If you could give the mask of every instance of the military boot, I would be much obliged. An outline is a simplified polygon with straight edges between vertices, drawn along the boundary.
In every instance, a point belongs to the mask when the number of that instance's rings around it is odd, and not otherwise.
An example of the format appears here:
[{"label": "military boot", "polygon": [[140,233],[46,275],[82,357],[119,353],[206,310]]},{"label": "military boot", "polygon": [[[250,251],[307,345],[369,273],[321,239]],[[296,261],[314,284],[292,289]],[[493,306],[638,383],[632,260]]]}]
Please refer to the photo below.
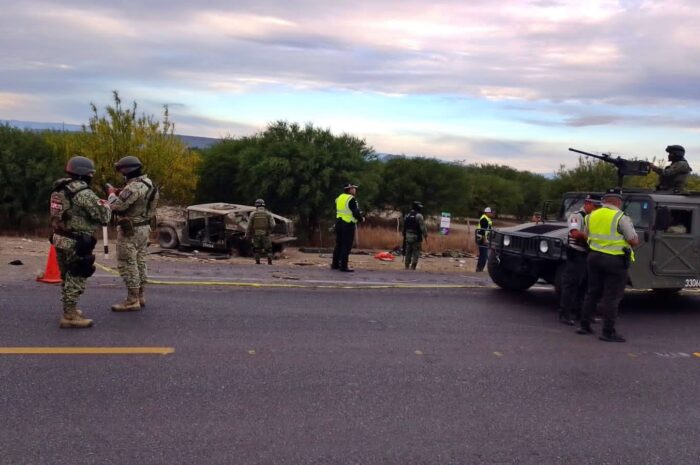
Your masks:
[{"label": "military boot", "polygon": [[92,326],[93,322],[91,319],[84,318],[84,317],[81,311],[76,309],[75,306],[66,306],[59,324],[60,328],[88,328]]},{"label": "military boot", "polygon": [[146,303],[144,293],[144,286],[142,285],[139,289],[139,295],[138,293],[139,303],[141,307],[145,307],[146,305]]},{"label": "military boot", "polygon": [[112,305],[112,311],[119,312],[125,312],[136,311],[140,310],[141,306],[139,302],[139,288],[128,288],[128,294],[127,298],[123,302]]},{"label": "military boot", "polygon": [[272,265],[273,264],[273,260],[272,256],[268,256],[267,263],[268,261],[268,265]]},{"label": "military boot", "polygon": [[260,264],[261,263],[260,260],[260,256],[259,254],[255,254],[255,260],[256,264]]},{"label": "military boot", "polygon": [[418,263],[412,263],[411,266],[411,270],[416,270],[417,264]]},{"label": "military boot", "polygon": [[608,342],[626,342],[626,339],[622,335],[618,334],[614,328],[613,329],[605,328],[602,333],[599,337],[600,340]]},{"label": "military boot", "polygon": [[591,327],[589,322],[585,321],[581,321],[581,323],[580,327],[576,332],[577,334],[584,335],[595,333]]}]

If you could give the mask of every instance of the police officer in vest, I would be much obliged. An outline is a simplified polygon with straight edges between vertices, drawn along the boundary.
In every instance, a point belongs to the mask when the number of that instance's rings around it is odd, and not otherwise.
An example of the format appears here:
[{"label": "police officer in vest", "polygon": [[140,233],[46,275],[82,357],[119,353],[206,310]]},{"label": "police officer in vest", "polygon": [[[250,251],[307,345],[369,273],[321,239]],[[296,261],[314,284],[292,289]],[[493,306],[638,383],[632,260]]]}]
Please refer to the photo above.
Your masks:
[{"label": "police officer in vest", "polygon": [[486,207],[479,221],[479,227],[476,232],[476,241],[479,248],[479,255],[476,268],[476,272],[482,272],[486,264],[488,256],[488,251],[489,247],[488,244],[490,232],[493,226],[492,220],[493,212],[490,207]]},{"label": "police officer in vest", "polygon": [[656,187],[657,190],[679,192],[685,188],[689,176],[692,171],[688,163],[684,158],[685,154],[685,148],[679,145],[672,145],[665,147],[668,154],[668,159],[671,163],[668,167],[662,168],[652,165],[652,170],[659,175],[659,181]]},{"label": "police officer in vest", "polygon": [[560,289],[560,296],[559,319],[562,323],[571,326],[575,325],[574,316],[580,319],[581,310],[587,287],[587,267],[588,245],[583,235],[584,224],[588,215],[602,205],[601,198],[598,194],[588,194],[585,198],[582,208],[578,211],[571,214],[568,219],[569,228],[567,253],[567,258],[561,278]]},{"label": "police officer in vest", "polygon": [[334,269],[346,272],[353,272],[354,270],[348,267],[349,256],[355,236],[356,224],[364,221],[364,214],[359,208],[355,195],[359,186],[349,183],[344,186],[344,192],[337,197],[335,202],[336,206],[336,221],[335,226],[336,242],[333,254],[331,269]]},{"label": "police officer in vest", "polygon": [[265,209],[265,203],[263,199],[256,199],[255,204],[256,210],[250,215],[246,232],[246,237],[252,239],[256,264],[260,264],[260,256],[261,252],[266,253],[267,257],[268,265],[272,265],[273,257],[272,245],[270,235],[275,227],[276,223],[271,213]]},{"label": "police officer in vest", "polygon": [[592,212],[585,224],[583,233],[587,240],[590,250],[587,260],[588,284],[578,335],[594,333],[589,323],[596,309],[602,314],[604,323],[601,340],[611,342],[625,342],[625,338],[616,332],[615,324],[619,305],[623,297],[628,278],[628,268],[634,260],[633,247],[640,243],[631,219],[620,210],[622,203],[621,189],[611,188],[604,194],[602,207]]},{"label": "police officer in vest", "polygon": [[110,207],[117,218],[117,251],[118,269],[127,289],[127,298],[123,301],[112,306],[112,310],[116,312],[138,311],[145,306],[144,288],[147,281],[147,272],[146,257],[150,231],[151,217],[155,215],[158,197],[158,190],[152,180],[146,175],[142,173],[142,163],[136,156],[124,156],[115,165],[115,169],[125,177],[126,184],[120,191],[112,187],[108,188]]},{"label": "police officer in vest", "polygon": [[415,270],[420,256],[422,245],[422,241],[427,238],[427,230],[422,212],[423,207],[422,203],[418,201],[414,201],[410,212],[405,216],[403,233],[405,246],[405,269],[411,269]]},{"label": "police officer in vest", "polygon": [[96,241],[92,235],[97,228],[110,220],[111,213],[106,201],[99,199],[89,186],[95,171],[94,163],[90,159],[80,156],[74,156],[67,163],[65,170],[69,177],[55,181],[51,197],[50,209],[53,232],[51,241],[55,248],[62,281],[62,292],[63,314],[59,326],[63,328],[86,328],[92,326],[92,320],[85,318],[83,314],[77,307],[78,299],[85,291],[87,279],[95,272],[94,262],[95,258],[93,252]]}]

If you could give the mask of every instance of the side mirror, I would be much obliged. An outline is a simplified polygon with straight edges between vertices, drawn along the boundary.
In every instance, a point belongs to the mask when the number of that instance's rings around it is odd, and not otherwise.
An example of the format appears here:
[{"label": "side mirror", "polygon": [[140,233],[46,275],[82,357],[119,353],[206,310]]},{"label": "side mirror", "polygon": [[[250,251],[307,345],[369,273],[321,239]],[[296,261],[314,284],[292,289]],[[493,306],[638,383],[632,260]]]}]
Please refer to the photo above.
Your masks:
[{"label": "side mirror", "polygon": [[672,221],[670,210],[666,207],[659,207],[656,211],[656,218],[654,227],[656,231],[664,231],[670,227],[671,223],[671,219]]}]

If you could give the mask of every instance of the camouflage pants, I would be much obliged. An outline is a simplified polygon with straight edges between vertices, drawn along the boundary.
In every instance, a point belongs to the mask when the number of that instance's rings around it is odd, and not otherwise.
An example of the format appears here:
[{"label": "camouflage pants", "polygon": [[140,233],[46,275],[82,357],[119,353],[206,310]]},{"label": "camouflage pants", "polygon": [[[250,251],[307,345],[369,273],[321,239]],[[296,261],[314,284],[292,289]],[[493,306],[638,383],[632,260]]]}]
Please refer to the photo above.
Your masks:
[{"label": "camouflage pants", "polygon": [[146,258],[148,242],[150,231],[150,226],[147,225],[135,227],[133,235],[129,236],[124,235],[120,228],[118,232],[117,243],[116,247],[119,273],[125,283],[127,288],[138,288],[147,282],[147,273]]},{"label": "camouflage pants", "polygon": [[405,262],[405,267],[408,268],[409,266],[416,267],[419,259],[422,247],[422,241],[411,241],[407,239],[406,241]]},{"label": "camouflage pants", "polygon": [[259,259],[261,252],[265,252],[269,258],[273,256],[271,239],[269,235],[254,235],[252,239],[255,257]]},{"label": "camouflage pants", "polygon": [[57,260],[63,282],[62,283],[62,301],[64,308],[76,306],[81,295],[85,292],[86,286],[87,278],[80,276],[73,275],[70,271],[77,261],[77,257],[73,249],[64,249],[56,247]]}]

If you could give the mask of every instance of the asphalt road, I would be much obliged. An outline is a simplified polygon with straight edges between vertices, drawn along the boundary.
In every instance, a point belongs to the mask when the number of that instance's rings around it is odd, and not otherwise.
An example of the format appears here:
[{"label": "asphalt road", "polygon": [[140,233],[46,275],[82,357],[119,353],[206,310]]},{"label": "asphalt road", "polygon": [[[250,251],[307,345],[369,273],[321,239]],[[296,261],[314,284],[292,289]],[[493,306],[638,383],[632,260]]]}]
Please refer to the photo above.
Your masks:
[{"label": "asphalt road", "polygon": [[[622,344],[605,343],[556,322],[554,293],[544,288],[513,295],[487,286],[482,276],[368,272],[348,275],[322,270],[292,272],[271,267],[238,267],[219,285],[181,284],[195,280],[222,282],[217,268],[164,265],[154,268],[154,275],[174,284],[150,286],[147,309],[133,314],[113,314],[107,307],[122,296],[121,281],[102,270],[92,282],[80,306],[97,324],[90,330],[59,330],[58,287],[34,282],[3,267],[0,282],[0,347],[169,347],[175,352],[167,355],[0,355],[0,464],[635,464],[698,464],[700,460],[700,336],[700,294],[686,294],[674,299],[653,299],[642,293],[627,294],[619,327],[630,342]],[[357,283],[358,289],[336,288],[345,278]],[[264,283],[291,284],[299,287],[251,287]],[[396,288],[394,284],[448,287]],[[391,287],[370,290],[380,283]]]}]

